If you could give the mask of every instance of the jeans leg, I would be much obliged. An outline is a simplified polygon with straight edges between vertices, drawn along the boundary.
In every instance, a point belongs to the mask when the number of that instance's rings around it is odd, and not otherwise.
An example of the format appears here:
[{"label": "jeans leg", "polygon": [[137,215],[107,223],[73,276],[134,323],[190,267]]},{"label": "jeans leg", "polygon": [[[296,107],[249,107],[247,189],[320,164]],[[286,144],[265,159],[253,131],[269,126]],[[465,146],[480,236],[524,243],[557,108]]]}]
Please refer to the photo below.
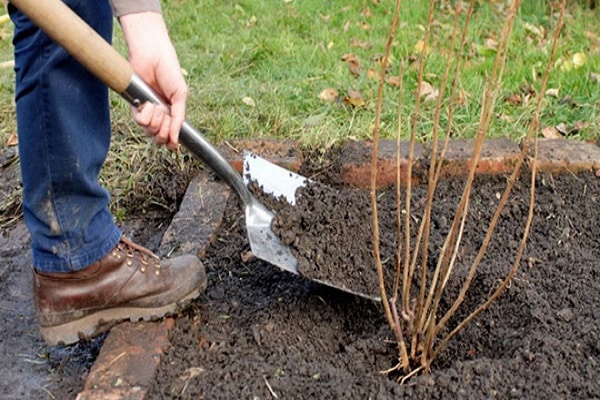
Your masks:
[{"label": "jeans leg", "polygon": [[[104,162],[110,145],[111,127],[109,108],[108,89],[50,39],[9,3],[9,11],[15,26],[13,42],[15,55],[17,120],[23,188],[23,200],[24,218],[32,237],[32,250],[35,269],[44,272],[66,272],[80,270],[103,257],[115,246],[121,235],[108,209],[109,193],[98,182],[99,171]],[[113,19],[108,0],[65,0],[67,4],[107,40],[112,38]]]}]

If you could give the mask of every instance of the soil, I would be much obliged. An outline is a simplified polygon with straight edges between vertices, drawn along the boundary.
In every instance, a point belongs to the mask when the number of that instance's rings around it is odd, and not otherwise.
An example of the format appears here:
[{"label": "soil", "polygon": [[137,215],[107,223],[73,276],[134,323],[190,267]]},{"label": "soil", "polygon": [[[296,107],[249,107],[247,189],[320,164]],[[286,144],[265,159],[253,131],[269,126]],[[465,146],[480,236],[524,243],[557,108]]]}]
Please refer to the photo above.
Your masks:
[{"label": "soil", "polygon": [[[502,296],[455,337],[435,361],[429,374],[414,377],[400,385],[397,374],[384,375],[379,372],[397,365],[396,345],[379,303],[325,286],[306,278],[281,271],[250,256],[244,223],[237,200],[232,198],[219,233],[204,260],[209,278],[208,291],[179,318],[167,354],[161,364],[149,399],[262,399],[279,398],[314,399],[471,398],[585,399],[600,398],[600,291],[598,264],[600,253],[600,179],[592,173],[537,176],[535,216],[527,247],[518,272]],[[370,265],[368,237],[361,237],[368,229],[357,221],[369,220],[367,208],[351,206],[353,197],[366,194],[337,188],[335,207],[327,190],[306,190],[308,204],[320,204],[312,214],[305,208],[289,209],[285,220],[299,226],[291,243],[303,243],[297,248],[308,253],[306,266],[321,256],[349,269]],[[489,296],[512,265],[523,230],[529,202],[529,179],[526,173],[518,180],[465,302],[450,323],[452,327]],[[481,176],[475,183],[457,266],[445,296],[446,304],[454,300],[462,279],[475,256],[506,183],[506,176]],[[435,194],[429,261],[433,265],[454,216],[454,211],[464,184],[460,179],[441,182]],[[394,190],[383,190],[378,194],[382,224],[382,259],[394,266],[396,222]],[[416,188],[410,217],[416,227],[422,215],[424,188]],[[353,274],[343,274],[341,284]]]},{"label": "soil", "polygon": [[[414,377],[403,385],[397,382],[398,375],[383,375],[379,372],[397,364],[394,340],[379,303],[325,286],[251,258],[238,202],[232,197],[218,236],[204,258],[210,282],[206,293],[178,319],[171,346],[161,365],[149,399],[312,398],[382,399],[395,398],[467,398],[600,399],[600,319],[598,265],[600,246],[598,215],[600,211],[600,179],[593,174],[538,176],[536,214],[523,262],[508,290],[489,308],[453,339],[433,365],[431,374]],[[73,399],[80,390],[104,338],[62,348],[49,348],[41,342],[31,304],[29,238],[22,222],[15,222],[0,233],[0,254],[4,268],[0,269],[0,354],[5,361],[0,368],[0,399]],[[457,318],[463,317],[488,295],[511,265],[522,230],[527,206],[529,181],[525,176],[516,186],[479,273]],[[480,245],[489,218],[504,187],[505,177],[479,177],[471,202],[471,209],[456,276],[460,279]],[[436,194],[430,262],[434,262],[441,238],[448,231],[461,187],[460,181],[442,182]],[[138,242],[155,250],[173,213],[165,210],[150,214],[143,212],[124,222],[124,231]],[[322,181],[340,191],[339,200],[366,194],[340,187],[335,168],[316,166],[300,172]],[[315,242],[332,244],[346,261],[365,247],[352,241],[322,236]],[[396,248],[388,227],[395,226],[395,216],[382,224],[383,259]],[[0,190],[15,186],[14,163],[0,172]],[[380,192],[381,215],[393,212],[395,200],[388,190]],[[422,213],[422,188],[417,188],[411,219],[416,226]],[[454,299],[457,287],[455,283],[448,288],[448,299]],[[348,274],[340,276],[340,285],[353,279]],[[344,236],[354,233],[342,222]],[[329,192],[324,190],[320,201],[327,200]]]},{"label": "soil", "polygon": [[[32,303],[30,237],[22,220],[19,206],[9,206],[0,212],[0,257],[2,264],[0,271],[0,358],[5,361],[0,364],[0,400],[31,399],[52,399],[65,400],[74,399],[83,388],[88,373],[104,341],[105,334],[92,340],[65,347],[49,347],[42,341]],[[162,206],[153,208],[146,206],[148,199],[154,196],[173,201],[175,212],[187,185],[181,183],[186,179],[186,173],[174,177],[167,161],[151,185],[153,190],[142,190],[132,197],[126,209],[127,218],[121,221],[121,228],[128,237],[154,251],[158,249],[163,234],[172,218],[174,211]],[[7,199],[20,195],[20,176],[18,158],[15,148],[8,148],[0,153],[0,198]]]}]

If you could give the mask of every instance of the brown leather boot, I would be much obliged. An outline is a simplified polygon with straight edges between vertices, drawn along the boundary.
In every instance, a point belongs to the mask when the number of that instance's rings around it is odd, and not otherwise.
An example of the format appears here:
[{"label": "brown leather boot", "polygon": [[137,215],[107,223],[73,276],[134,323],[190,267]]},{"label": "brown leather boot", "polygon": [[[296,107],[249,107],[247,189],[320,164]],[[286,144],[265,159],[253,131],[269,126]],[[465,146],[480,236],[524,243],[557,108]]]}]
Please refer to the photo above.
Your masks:
[{"label": "brown leather boot", "polygon": [[160,261],[158,257],[143,247],[135,244],[123,237],[116,247],[105,257],[81,271],[66,273],[42,273],[34,271],[34,304],[39,320],[42,338],[50,345],[71,344],[81,339],[87,339],[106,331],[119,322],[124,321],[154,320],[176,312],[186,303],[195,298],[206,288],[206,276],[203,266],[197,257],[190,255]]}]

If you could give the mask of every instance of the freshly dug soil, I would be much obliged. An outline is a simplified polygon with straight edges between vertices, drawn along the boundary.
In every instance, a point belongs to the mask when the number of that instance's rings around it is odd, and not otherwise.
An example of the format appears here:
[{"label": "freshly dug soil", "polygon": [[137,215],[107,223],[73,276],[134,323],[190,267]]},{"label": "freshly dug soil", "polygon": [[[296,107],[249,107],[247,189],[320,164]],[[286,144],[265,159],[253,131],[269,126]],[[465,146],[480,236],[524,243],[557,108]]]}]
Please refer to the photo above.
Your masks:
[{"label": "freshly dug soil", "polygon": [[[600,256],[600,178],[591,172],[578,175],[541,175],[537,177],[535,217],[527,246],[519,271],[504,294],[451,341],[434,363],[429,375],[415,376],[403,385],[397,382],[398,374],[386,376],[379,373],[397,364],[396,345],[379,303],[346,293],[278,269],[250,256],[245,227],[236,198],[231,200],[219,233],[204,260],[210,281],[206,293],[179,318],[167,353],[162,362],[149,399],[291,399],[392,399],[402,398],[435,399],[463,398],[476,399],[504,398],[561,399],[600,398],[600,290],[598,261]],[[311,244],[306,260],[308,265],[320,254],[335,263],[335,253],[349,271],[367,266],[370,245],[365,225],[355,226],[370,211],[362,206],[351,206],[353,196],[365,196],[352,190],[338,190],[335,210],[325,206],[309,216],[306,209],[289,210],[286,222],[304,221],[292,242]],[[527,214],[529,197],[529,178],[525,174],[515,187],[465,302],[449,325],[453,327],[489,296],[512,266]],[[486,176],[477,178],[470,203],[470,211],[454,276],[447,288],[443,312],[456,297],[460,284],[477,252],[506,183],[505,176]],[[464,184],[460,179],[440,183],[435,195],[428,263],[435,266],[437,254],[450,227]],[[396,233],[395,191],[385,189],[379,194],[382,252],[385,265],[395,265]],[[411,218],[414,230],[423,214],[424,188],[416,188],[412,202]],[[349,220],[330,231],[311,230],[322,221],[326,229],[345,213]],[[330,198],[317,190],[305,192],[309,202]],[[364,290],[372,290],[373,284],[366,279]],[[302,242],[304,235],[316,237]]]}]

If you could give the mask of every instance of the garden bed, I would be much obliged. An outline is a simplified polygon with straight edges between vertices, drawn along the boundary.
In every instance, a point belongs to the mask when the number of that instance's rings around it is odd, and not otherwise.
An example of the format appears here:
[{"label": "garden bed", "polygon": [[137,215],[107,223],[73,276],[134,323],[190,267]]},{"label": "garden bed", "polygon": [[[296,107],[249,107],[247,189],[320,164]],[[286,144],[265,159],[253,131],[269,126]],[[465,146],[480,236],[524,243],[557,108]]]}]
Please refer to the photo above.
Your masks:
[{"label": "garden bed", "polygon": [[[433,365],[429,375],[414,377],[402,385],[397,382],[398,374],[383,375],[379,372],[397,364],[396,345],[379,303],[348,294],[282,271],[251,256],[237,199],[230,199],[218,235],[204,257],[209,280],[207,292],[177,320],[168,349],[149,394],[149,399],[176,398],[188,399],[273,398],[345,398],[349,399],[386,398],[600,398],[600,321],[598,267],[600,252],[600,179],[592,172],[539,175],[537,181],[535,218],[520,269],[504,295],[452,340]],[[529,202],[529,177],[525,170],[513,191],[471,290],[454,323],[485,300],[511,267],[523,229]],[[462,278],[476,254],[506,183],[505,175],[482,175],[476,179],[456,275]],[[454,177],[440,183],[435,196],[430,254],[432,263],[453,218],[464,180]],[[395,223],[395,191],[381,189],[382,257],[393,266]],[[352,240],[352,230],[339,233],[339,237],[320,237],[320,244],[337,247],[341,258],[347,259],[370,242]],[[422,213],[424,188],[415,188],[413,217],[417,223]],[[356,196],[357,190],[338,187],[337,197]],[[455,299],[459,282],[450,282],[446,299]],[[355,211],[368,214],[369,210],[359,206]],[[326,183],[336,182],[328,176]]]}]

